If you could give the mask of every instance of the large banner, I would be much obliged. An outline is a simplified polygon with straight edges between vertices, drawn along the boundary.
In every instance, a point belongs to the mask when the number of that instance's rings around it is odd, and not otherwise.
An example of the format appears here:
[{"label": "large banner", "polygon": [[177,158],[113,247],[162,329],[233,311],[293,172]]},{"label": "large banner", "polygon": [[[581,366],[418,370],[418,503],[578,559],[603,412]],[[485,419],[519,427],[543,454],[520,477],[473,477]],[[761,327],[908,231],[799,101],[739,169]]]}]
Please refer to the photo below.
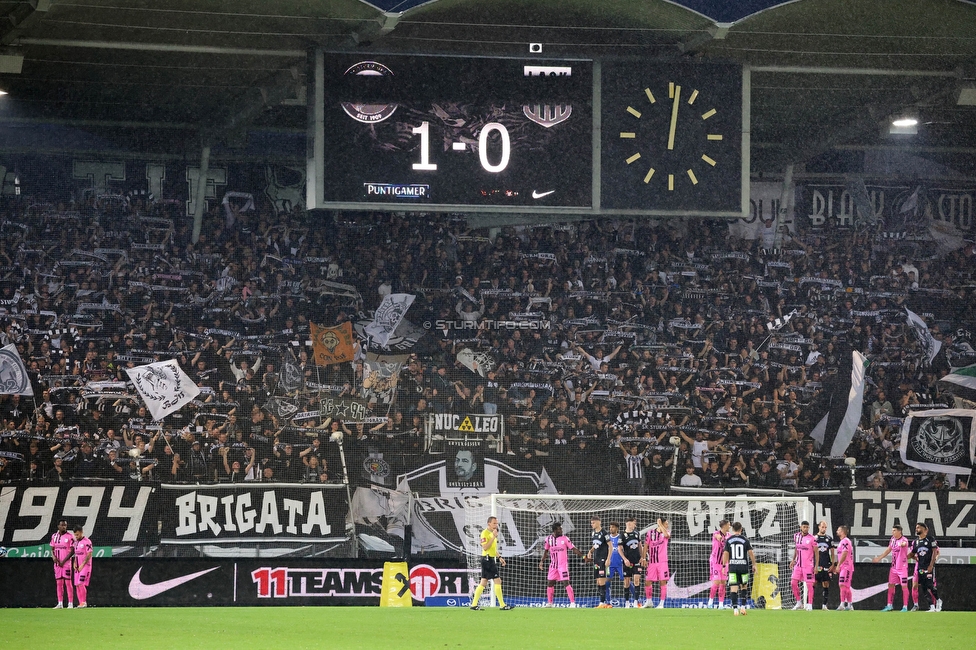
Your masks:
[{"label": "large banner", "polygon": [[[379,560],[281,559],[126,558],[107,561],[94,560],[88,604],[95,607],[172,606],[301,606],[332,605],[375,606],[379,604],[383,565]],[[412,562],[406,575],[414,605],[467,607],[480,573],[447,561]],[[0,578],[0,607],[50,607],[56,594],[50,559],[4,560]],[[976,565],[940,564],[936,570],[940,589],[953,597],[945,599],[945,610],[976,611],[976,592],[970,588],[976,578]],[[852,588],[856,608],[876,611],[884,605],[889,564],[856,564]],[[685,586],[683,578],[669,580],[669,607],[704,608],[711,582]],[[578,602],[591,607],[597,603],[591,572],[580,565],[571,575]],[[542,585],[536,598],[505,597],[521,606],[542,607],[546,588]],[[612,605],[620,606],[618,582],[614,584]],[[778,591],[788,589],[787,576],[779,575]],[[832,587],[830,607],[836,608],[838,592]],[[512,576],[512,566],[503,569],[503,578]]]},{"label": "large banner", "polygon": [[344,542],[349,538],[346,528],[348,509],[346,486],[341,484],[244,484],[195,485],[161,485],[162,526],[160,536],[162,544],[289,542],[298,541],[305,543]]},{"label": "large banner", "polygon": [[86,534],[97,545],[129,546],[154,544],[157,536],[158,505],[152,487],[136,485],[90,485],[86,484],[39,487],[7,486],[0,488],[0,545],[7,547],[27,547],[47,544],[59,519],[67,519],[71,525],[83,525]]},{"label": "large banner", "polygon": [[[374,606],[379,604],[383,567],[383,560],[285,559],[125,558],[94,562],[88,602],[93,606],[220,606],[341,605]],[[56,595],[50,559],[5,560],[0,576],[0,607],[48,607]],[[415,605],[422,605],[428,600],[453,604],[472,593],[480,575],[453,562],[442,561],[411,565],[405,577]]]},{"label": "large banner", "polygon": [[[868,184],[865,188],[874,212],[873,216],[865,219],[860,215],[850,185],[840,184],[810,184],[797,186],[797,216],[812,228],[854,227],[859,221],[880,222],[886,231],[899,233],[933,235],[936,239],[971,234],[974,230],[974,205],[976,201],[976,188],[907,184],[881,185]],[[934,228],[935,233],[930,233],[930,227]]]},{"label": "large banner", "polygon": [[976,450],[976,410],[954,409],[938,409],[934,410],[912,412],[905,420],[901,430],[900,453],[902,462],[909,466],[928,471],[959,474],[967,476],[972,472]]}]

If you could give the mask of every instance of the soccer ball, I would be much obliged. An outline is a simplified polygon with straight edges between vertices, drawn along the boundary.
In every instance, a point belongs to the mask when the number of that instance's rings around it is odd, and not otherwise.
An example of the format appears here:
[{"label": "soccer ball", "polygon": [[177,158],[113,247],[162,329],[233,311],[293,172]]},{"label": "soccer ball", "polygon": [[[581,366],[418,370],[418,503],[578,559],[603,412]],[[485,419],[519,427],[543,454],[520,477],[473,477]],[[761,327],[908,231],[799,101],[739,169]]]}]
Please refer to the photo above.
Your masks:
[{"label": "soccer ball", "polygon": [[5,547],[0,546],[0,558],[8,556],[7,555],[7,548]]}]

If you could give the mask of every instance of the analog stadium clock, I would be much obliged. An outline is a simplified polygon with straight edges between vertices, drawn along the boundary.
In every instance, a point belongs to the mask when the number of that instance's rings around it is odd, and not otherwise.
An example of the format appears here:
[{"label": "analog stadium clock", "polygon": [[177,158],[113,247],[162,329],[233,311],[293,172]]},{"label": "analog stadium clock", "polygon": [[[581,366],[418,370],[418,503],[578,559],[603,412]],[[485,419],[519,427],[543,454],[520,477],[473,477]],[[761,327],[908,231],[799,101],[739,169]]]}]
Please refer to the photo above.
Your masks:
[{"label": "analog stadium clock", "polygon": [[704,213],[737,212],[741,209],[741,69],[735,66],[679,65],[666,63],[657,65],[625,66],[615,65],[604,71],[603,94],[602,207],[625,210],[687,211]]}]

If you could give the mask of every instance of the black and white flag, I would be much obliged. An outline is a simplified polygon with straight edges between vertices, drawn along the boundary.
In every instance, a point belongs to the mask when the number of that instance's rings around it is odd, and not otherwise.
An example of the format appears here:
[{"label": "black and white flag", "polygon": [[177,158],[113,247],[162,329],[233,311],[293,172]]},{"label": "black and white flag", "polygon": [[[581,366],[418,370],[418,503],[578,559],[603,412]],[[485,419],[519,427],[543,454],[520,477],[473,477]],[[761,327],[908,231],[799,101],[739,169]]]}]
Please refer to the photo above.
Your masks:
[{"label": "black and white flag", "polygon": [[900,451],[902,462],[909,466],[928,471],[953,474],[970,474],[976,462],[976,427],[976,410],[958,409],[937,409],[910,413],[904,421],[901,432]]},{"label": "black and white flag", "polygon": [[935,339],[931,333],[928,326],[922,318],[910,310],[906,308],[907,318],[907,322],[913,329],[920,344],[925,352],[927,360],[930,364],[935,359],[942,347],[942,342]]},{"label": "black and white flag", "polygon": [[300,390],[304,387],[304,376],[300,368],[295,364],[289,361],[284,361],[280,378],[280,384],[282,389],[287,393],[289,393]]},{"label": "black and white flag", "polygon": [[373,322],[365,327],[365,333],[382,346],[386,346],[411,305],[416,297],[411,294],[393,293],[386,296],[379,307],[375,312]]},{"label": "black and white flag", "polygon": [[175,360],[167,360],[125,370],[144,400],[148,409],[155,420],[159,420],[176,411],[199,395],[201,391],[186,374]]},{"label": "black and white flag", "polygon": [[766,323],[767,329],[771,332],[781,330],[798,312],[795,310],[780,318],[780,317],[774,319]]},{"label": "black and white flag", "polygon": [[806,415],[818,423],[809,434],[822,454],[835,458],[842,457],[852,441],[861,417],[864,393],[866,372],[868,362],[865,356],[855,350],[850,353],[851,364],[847,364],[847,355],[843,354],[838,355],[840,360],[839,367],[835,375],[829,375],[824,381],[824,389],[820,398],[806,408]]},{"label": "black and white flag", "polygon": [[33,396],[34,394],[27,370],[15,345],[11,343],[0,348],[0,395],[10,395]]}]

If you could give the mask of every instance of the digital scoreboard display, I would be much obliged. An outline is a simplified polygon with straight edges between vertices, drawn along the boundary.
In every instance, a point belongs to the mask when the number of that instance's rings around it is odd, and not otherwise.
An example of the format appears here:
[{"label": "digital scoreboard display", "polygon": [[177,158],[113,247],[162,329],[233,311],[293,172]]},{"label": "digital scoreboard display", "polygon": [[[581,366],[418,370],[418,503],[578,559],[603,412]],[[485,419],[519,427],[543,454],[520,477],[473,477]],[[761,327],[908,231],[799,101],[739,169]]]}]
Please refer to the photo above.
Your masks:
[{"label": "digital scoreboard display", "polygon": [[329,54],[325,60],[325,120],[324,203],[338,206],[369,209],[452,208],[585,209],[593,206],[593,62],[354,54]]}]

